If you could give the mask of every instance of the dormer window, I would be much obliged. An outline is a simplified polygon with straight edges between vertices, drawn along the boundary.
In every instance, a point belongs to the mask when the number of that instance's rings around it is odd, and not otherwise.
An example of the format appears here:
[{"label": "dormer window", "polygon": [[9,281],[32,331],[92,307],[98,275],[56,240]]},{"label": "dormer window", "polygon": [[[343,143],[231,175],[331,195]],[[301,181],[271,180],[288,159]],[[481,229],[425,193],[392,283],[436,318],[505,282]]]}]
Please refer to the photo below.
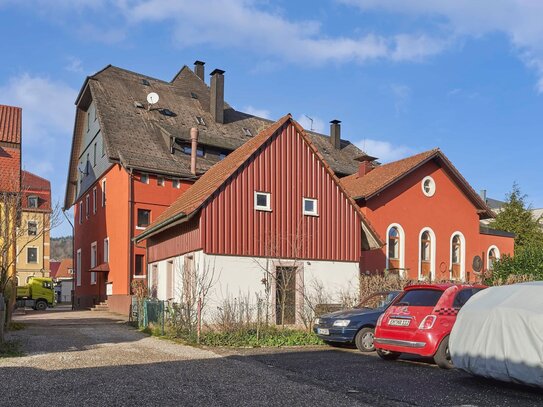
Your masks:
[{"label": "dormer window", "polygon": [[[192,147],[187,145],[185,146],[183,146],[183,152],[188,155],[191,155],[192,153]],[[197,155],[198,157],[202,157],[204,156],[204,152],[203,148],[198,147],[197,150]]]},{"label": "dormer window", "polygon": [[197,124],[204,126],[206,125],[205,121],[204,121],[203,117],[197,116],[196,117]]},{"label": "dormer window", "polygon": [[28,207],[31,208],[38,208],[38,197],[36,196],[29,196],[28,199]]}]

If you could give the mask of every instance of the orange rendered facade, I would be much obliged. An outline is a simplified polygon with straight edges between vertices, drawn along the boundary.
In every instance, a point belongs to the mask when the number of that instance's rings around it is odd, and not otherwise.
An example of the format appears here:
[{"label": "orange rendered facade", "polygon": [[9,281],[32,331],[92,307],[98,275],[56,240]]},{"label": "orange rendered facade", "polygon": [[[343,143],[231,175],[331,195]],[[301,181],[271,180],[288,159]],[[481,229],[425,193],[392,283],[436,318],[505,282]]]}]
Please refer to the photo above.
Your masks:
[{"label": "orange rendered facade", "polygon": [[[473,282],[479,277],[473,267],[473,258],[479,255],[483,261],[482,270],[489,269],[489,257],[514,253],[514,241],[513,237],[481,233],[478,209],[441,166],[431,160],[366,201],[359,203],[367,217],[386,243],[383,248],[364,253],[361,260],[361,273],[396,269],[411,279],[427,279],[438,280],[460,279]],[[426,176],[432,177],[435,184],[434,196],[427,196],[423,193],[422,182]],[[389,232],[394,226],[399,232],[397,238]],[[429,242],[424,242],[423,233],[428,230]],[[423,250],[428,251],[429,259],[424,261]],[[397,251],[390,249],[393,245],[398,245]],[[460,236],[453,245],[454,236]],[[453,249],[457,249],[457,255],[453,256]]]},{"label": "orange rendered facade", "polygon": [[[118,164],[114,164],[89,188],[78,198],[74,206],[75,220],[74,254],[76,260],[75,305],[79,307],[90,307],[107,299],[110,310],[127,314],[130,305],[131,282],[135,279],[146,279],[146,249],[143,243],[137,245],[131,240],[144,229],[137,226],[138,209],[150,210],[150,222],[154,219],[191,185],[185,181],[180,181],[178,188],[174,186],[172,179],[165,178],[162,186],[158,185],[156,176],[148,174],[148,183],[141,183],[139,174],[131,174]],[[141,261],[141,268],[136,272],[137,255]],[[91,270],[93,265],[98,268],[93,279]],[[105,199],[103,199],[103,188],[105,184]],[[93,249],[97,260],[93,261]]]}]

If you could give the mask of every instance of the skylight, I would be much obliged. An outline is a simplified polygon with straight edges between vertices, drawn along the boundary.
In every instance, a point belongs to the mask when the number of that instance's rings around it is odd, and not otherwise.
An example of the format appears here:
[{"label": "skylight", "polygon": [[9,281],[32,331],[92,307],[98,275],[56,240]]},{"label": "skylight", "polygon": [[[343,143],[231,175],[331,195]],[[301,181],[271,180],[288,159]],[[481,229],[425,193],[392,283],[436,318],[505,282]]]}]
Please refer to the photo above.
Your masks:
[{"label": "skylight", "polygon": [[192,92],[190,92],[192,98],[194,99],[198,99],[198,95],[196,93]]},{"label": "skylight", "polygon": [[148,86],[150,86],[150,82],[146,79],[142,79],[141,81],[143,85]]},{"label": "skylight", "polygon": [[250,137],[252,137],[252,131],[251,133],[250,129],[244,127],[243,130],[244,135]]},{"label": "skylight", "polygon": [[173,117],[177,116],[176,115],[175,113],[168,109],[161,109],[160,111],[163,115]]},{"label": "skylight", "polygon": [[201,125],[205,126],[206,124],[203,118],[199,116],[196,116],[196,120],[199,125]]}]

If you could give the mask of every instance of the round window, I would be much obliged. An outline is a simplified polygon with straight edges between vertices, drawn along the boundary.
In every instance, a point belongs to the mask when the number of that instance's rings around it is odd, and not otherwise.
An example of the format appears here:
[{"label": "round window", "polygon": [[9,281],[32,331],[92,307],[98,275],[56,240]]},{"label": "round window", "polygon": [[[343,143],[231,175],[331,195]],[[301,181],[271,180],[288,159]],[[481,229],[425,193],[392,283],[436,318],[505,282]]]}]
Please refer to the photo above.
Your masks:
[{"label": "round window", "polygon": [[436,187],[435,186],[435,182],[432,177],[428,176],[422,180],[422,185],[421,183],[423,194],[429,197],[430,197],[434,195]]}]

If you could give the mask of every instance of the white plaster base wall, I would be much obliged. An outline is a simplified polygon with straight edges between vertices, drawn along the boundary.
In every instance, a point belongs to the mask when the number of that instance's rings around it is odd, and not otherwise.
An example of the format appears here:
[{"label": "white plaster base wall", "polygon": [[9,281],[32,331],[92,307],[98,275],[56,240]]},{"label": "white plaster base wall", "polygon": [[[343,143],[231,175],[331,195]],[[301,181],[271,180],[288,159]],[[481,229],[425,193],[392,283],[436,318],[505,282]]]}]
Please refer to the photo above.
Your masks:
[{"label": "white plaster base wall", "polygon": [[[317,261],[311,260],[284,260],[244,257],[209,255],[199,251],[154,263],[149,265],[149,277],[150,291],[152,292],[153,277],[157,283],[156,292],[157,299],[168,300],[172,298],[176,301],[180,300],[183,287],[184,269],[186,262],[185,256],[192,256],[193,267],[197,274],[204,270],[213,271],[215,282],[208,295],[206,310],[207,315],[213,314],[228,298],[247,298],[256,303],[256,294],[264,295],[265,287],[262,281],[266,275],[265,269],[272,271],[278,266],[296,265],[298,269],[296,302],[298,307],[303,301],[302,292],[304,285],[307,290],[311,289],[313,280],[319,281],[325,288],[333,303],[340,303],[340,292],[348,292],[358,295],[359,271],[359,263],[351,262]],[[168,269],[173,271],[173,292],[168,286]],[[272,284],[271,303],[275,302],[275,291]],[[167,262],[173,262],[173,266],[168,267]],[[157,277],[152,276],[156,271]]]}]

